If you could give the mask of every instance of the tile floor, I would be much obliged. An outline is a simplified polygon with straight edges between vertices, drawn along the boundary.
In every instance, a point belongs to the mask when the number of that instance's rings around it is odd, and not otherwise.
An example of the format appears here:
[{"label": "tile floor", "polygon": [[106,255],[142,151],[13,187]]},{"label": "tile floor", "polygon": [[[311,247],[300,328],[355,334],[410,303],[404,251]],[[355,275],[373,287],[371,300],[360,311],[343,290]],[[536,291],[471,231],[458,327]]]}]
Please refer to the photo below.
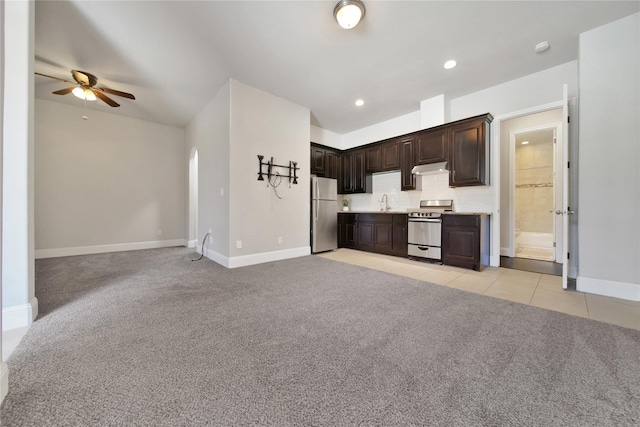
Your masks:
[{"label": "tile floor", "polygon": [[640,330],[640,302],[624,300],[579,292],[574,290],[563,290],[561,282],[561,277],[497,267],[489,267],[480,272],[453,267],[427,263],[396,257],[370,253],[345,248],[317,255],[325,258],[348,263],[446,286],[542,308],[613,324],[633,329]]},{"label": "tile floor", "polygon": [[549,261],[555,261],[554,249],[550,248],[540,248],[521,246],[516,247],[515,255],[516,257]]}]

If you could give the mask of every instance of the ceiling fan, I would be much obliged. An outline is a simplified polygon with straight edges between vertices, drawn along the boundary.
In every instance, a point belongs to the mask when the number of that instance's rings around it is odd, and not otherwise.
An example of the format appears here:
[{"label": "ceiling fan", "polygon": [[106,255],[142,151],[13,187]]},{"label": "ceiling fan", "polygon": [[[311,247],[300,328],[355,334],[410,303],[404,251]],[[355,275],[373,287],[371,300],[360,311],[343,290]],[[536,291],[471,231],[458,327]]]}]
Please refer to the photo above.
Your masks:
[{"label": "ceiling fan", "polygon": [[97,98],[101,100],[112,107],[119,107],[120,105],[105,94],[109,94],[135,100],[135,96],[129,93],[103,87],[96,86],[98,81],[97,77],[90,73],[83,71],[75,70],[71,70],[71,74],[76,83],[56,77],[36,72],[35,74],[68,83],[74,86],[52,92],[53,94],[62,95],[73,93],[77,98],[93,101]]}]

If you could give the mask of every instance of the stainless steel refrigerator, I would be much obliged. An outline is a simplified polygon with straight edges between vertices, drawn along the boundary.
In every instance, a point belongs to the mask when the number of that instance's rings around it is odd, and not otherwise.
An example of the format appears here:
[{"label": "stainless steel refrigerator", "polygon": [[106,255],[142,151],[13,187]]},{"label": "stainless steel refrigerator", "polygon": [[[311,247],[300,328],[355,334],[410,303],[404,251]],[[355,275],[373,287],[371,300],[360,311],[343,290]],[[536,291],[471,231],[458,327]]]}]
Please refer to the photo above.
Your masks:
[{"label": "stainless steel refrigerator", "polygon": [[313,253],[333,250],[337,248],[337,180],[333,179],[311,176],[311,248]]}]

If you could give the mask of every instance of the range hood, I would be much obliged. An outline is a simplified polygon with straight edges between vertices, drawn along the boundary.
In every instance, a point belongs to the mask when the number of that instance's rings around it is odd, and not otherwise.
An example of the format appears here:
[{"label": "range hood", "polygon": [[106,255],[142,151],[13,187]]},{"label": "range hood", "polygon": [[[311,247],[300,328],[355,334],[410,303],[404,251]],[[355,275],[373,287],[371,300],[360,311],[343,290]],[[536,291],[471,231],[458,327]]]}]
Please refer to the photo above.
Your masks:
[{"label": "range hood", "polygon": [[436,163],[414,166],[411,173],[415,175],[426,175],[442,173],[449,173],[449,166],[448,162],[440,162]]}]

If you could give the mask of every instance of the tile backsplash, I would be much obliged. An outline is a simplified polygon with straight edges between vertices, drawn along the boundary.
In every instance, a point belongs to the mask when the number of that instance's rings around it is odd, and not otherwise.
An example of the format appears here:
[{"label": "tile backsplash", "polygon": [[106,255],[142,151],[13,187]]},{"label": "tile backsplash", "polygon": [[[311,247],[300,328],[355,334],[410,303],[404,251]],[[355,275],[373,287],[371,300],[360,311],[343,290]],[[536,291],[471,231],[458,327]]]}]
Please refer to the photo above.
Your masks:
[{"label": "tile backsplash", "polygon": [[401,191],[401,179],[400,172],[390,172],[388,173],[374,174],[372,178],[372,193],[347,195],[341,196],[350,199],[350,209],[356,211],[381,211],[381,201],[383,194],[387,194],[390,208],[395,211],[403,211],[407,209],[414,209],[419,207],[420,200],[435,199],[452,199],[454,203],[454,210],[458,212],[492,212],[493,206],[493,192],[491,186],[464,187],[454,188],[449,187],[448,173],[421,176],[416,178],[422,180],[422,190],[406,191]]}]

